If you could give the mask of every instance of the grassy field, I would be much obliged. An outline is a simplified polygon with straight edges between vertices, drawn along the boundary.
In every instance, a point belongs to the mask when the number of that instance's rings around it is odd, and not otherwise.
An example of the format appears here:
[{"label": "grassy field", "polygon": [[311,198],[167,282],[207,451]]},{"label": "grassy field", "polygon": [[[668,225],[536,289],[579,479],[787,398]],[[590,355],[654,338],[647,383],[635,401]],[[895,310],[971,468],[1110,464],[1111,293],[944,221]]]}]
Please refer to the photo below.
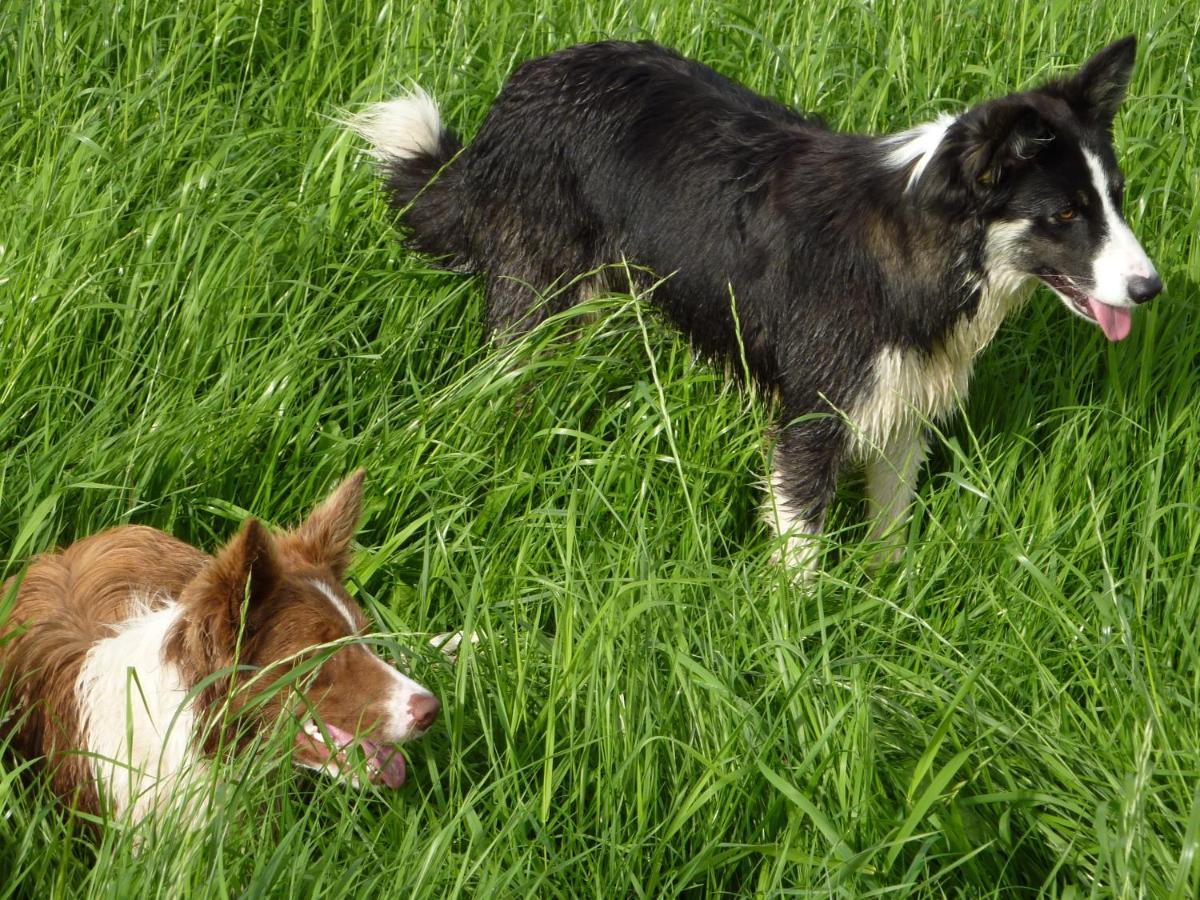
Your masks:
[{"label": "grassy field", "polygon": [[[32,553],[118,523],[143,522],[212,548],[249,512],[281,525],[293,522],[356,465],[369,469],[368,506],[351,590],[410,651],[412,672],[445,700],[444,719],[410,753],[410,783],[397,793],[356,792],[296,773],[274,753],[237,764],[214,822],[195,832],[162,820],[137,837],[113,827],[97,841],[9,756],[0,765],[0,896],[598,897],[737,896],[1194,897],[1200,889],[1200,656],[1195,635],[1200,608],[1200,342],[1200,119],[1196,1],[961,3],[722,0],[430,0],[318,3],[8,0],[0,10],[0,556],[9,575]],[[758,520],[770,405],[739,390],[629,296],[599,299],[590,318],[552,322],[516,347],[485,347],[479,283],[436,271],[397,246],[369,164],[336,117],[418,79],[467,136],[518,61],[574,42],[602,37],[655,38],[839,127],[888,131],[1067,70],[1108,41],[1130,31],[1140,36],[1139,65],[1116,135],[1128,181],[1127,212],[1169,287],[1116,346],[1041,291],[981,359],[968,404],[934,438],[901,571],[866,572],[858,484],[844,486],[820,579],[804,592],[768,562],[774,544]],[[428,634],[465,628],[487,635],[452,664],[424,646]]]}]

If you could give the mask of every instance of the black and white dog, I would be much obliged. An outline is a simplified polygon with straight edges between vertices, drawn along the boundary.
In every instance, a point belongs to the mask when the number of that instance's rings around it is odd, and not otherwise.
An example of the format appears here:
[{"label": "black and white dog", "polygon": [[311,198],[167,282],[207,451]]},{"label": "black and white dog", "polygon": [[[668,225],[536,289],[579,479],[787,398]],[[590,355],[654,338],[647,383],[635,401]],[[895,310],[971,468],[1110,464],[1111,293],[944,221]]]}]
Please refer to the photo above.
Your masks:
[{"label": "black and white dog", "polygon": [[885,137],[837,133],[653,43],[609,42],[577,46],[525,63],[510,77],[469,147],[442,126],[436,105],[422,90],[369,108],[351,122],[383,164],[389,198],[413,249],[438,256],[450,267],[486,275],[489,325],[501,334],[518,332],[604,286],[604,266],[623,261],[664,278],[652,298],[703,352],[739,361],[743,353],[753,376],[780,399],[781,418],[771,477],[770,521],[786,538],[790,562],[807,569],[841,468],[850,460],[864,463],[877,540],[904,518],[926,449],[925,423],[949,413],[966,391],[973,361],[1038,278],[1075,314],[1098,325],[1111,342],[1129,335],[1132,309],[1163,289],[1154,267],[1122,216],[1123,182],[1111,140],[1112,120],[1125,94],[1134,61],[1135,41],[1129,36],[1103,49],[1071,76]]}]

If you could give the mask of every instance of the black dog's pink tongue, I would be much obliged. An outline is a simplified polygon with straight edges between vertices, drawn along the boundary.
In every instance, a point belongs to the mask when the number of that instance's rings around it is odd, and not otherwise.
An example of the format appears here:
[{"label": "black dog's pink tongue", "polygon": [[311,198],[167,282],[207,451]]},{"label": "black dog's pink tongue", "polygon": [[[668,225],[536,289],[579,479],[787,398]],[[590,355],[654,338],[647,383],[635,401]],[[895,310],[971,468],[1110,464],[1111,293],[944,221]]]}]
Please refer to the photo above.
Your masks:
[{"label": "black dog's pink tongue", "polygon": [[1104,333],[1107,339],[1114,342],[1122,340],[1130,334],[1132,318],[1130,311],[1125,308],[1111,306],[1089,297],[1087,301],[1089,309]]}]

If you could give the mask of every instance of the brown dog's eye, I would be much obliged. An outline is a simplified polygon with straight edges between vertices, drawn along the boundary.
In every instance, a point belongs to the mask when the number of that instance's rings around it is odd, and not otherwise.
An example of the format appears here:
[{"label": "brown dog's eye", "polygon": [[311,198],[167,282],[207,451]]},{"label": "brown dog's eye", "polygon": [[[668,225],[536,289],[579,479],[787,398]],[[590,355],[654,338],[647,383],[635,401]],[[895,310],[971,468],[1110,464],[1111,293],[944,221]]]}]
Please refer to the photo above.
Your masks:
[{"label": "brown dog's eye", "polygon": [[1053,215],[1053,219],[1058,222],[1066,222],[1074,220],[1077,216],[1076,210],[1072,207],[1066,207]]}]

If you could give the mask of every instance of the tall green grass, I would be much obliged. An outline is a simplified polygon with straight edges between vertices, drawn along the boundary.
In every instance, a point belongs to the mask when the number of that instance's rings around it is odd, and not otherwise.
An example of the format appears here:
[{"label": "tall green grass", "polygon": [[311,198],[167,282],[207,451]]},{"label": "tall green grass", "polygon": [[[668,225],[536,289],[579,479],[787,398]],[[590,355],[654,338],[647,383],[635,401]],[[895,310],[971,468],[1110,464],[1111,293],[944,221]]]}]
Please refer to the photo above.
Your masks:
[{"label": "tall green grass", "polygon": [[[0,896],[661,896],[696,895],[1194,897],[1200,888],[1200,665],[1198,331],[1200,120],[1195,2],[745,2],[485,0],[316,3],[11,0],[0,9],[0,544],[9,574],[33,553],[121,522],[149,523],[211,549],[247,514],[293,523],[343,474],[366,465],[369,497],[352,589],[386,628],[402,633],[414,674],[445,699],[442,722],[411,750],[410,783],[398,793],[356,792],[293,772],[275,753],[230,769],[213,823],[191,832],[172,820],[94,837],[10,756],[0,766]],[[901,569],[868,575],[856,484],[845,486],[820,579],[805,592],[769,563],[773,542],[758,521],[770,406],[745,394],[630,297],[608,297],[506,349],[485,346],[480,284],[435,270],[400,250],[362,150],[334,119],[418,80],[468,136],[517,62],[578,40],[653,37],[841,128],[890,130],[1068,70],[1107,41],[1131,31],[1140,37],[1138,70],[1116,136],[1128,180],[1128,214],[1169,287],[1116,346],[1040,292],[979,362],[969,403],[934,439]],[[452,664],[424,646],[424,635],[463,628],[487,635]]]}]

